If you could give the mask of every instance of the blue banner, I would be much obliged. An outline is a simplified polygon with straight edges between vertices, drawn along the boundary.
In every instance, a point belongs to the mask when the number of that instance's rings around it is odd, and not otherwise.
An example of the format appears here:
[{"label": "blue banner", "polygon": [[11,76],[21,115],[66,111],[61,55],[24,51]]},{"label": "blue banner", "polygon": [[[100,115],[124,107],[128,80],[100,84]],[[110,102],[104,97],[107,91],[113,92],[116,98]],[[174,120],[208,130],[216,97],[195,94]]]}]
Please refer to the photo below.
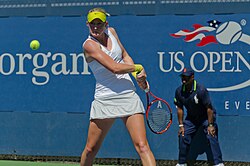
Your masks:
[{"label": "blue banner", "polygon": [[[179,76],[184,67],[190,66],[196,71],[195,77],[197,81],[205,85],[208,89],[214,105],[219,115],[250,115],[250,71],[250,24],[250,15],[245,14],[233,15],[201,15],[187,16],[183,15],[135,16],[114,16],[109,18],[110,26],[115,28],[123,44],[136,63],[141,63],[146,69],[151,89],[156,95],[165,99],[169,102],[174,111],[173,99],[175,90],[181,83]],[[0,31],[1,38],[0,47],[0,78],[1,82],[0,99],[0,111],[60,112],[88,112],[94,94],[95,80],[84,59],[82,48],[82,44],[88,35],[88,29],[85,24],[86,20],[82,17],[40,17],[36,18],[20,17],[12,17],[8,18],[1,18]],[[34,39],[39,40],[41,45],[38,50],[30,50],[29,43]],[[144,101],[144,93],[138,88],[138,92]]]}]

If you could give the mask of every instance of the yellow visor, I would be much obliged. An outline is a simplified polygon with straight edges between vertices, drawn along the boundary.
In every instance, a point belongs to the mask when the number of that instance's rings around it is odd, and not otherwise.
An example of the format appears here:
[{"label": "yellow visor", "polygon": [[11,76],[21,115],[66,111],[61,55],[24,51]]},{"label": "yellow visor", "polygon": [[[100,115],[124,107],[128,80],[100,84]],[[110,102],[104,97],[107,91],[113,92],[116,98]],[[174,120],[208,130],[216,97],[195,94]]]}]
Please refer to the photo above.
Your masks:
[{"label": "yellow visor", "polygon": [[88,23],[89,22],[90,22],[97,18],[101,20],[102,22],[106,22],[106,14],[102,13],[104,12],[99,12],[98,11],[94,12],[90,12],[87,16]]}]

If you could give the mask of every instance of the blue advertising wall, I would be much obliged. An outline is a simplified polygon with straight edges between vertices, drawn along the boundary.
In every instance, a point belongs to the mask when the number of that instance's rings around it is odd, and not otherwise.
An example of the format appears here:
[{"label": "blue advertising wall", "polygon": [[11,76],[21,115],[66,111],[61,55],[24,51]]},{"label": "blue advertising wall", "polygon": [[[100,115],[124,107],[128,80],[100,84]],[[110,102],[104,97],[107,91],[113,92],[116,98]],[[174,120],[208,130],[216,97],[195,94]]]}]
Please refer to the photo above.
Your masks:
[{"label": "blue advertising wall", "polygon": [[[80,156],[86,140],[90,105],[93,98],[95,82],[93,75],[84,60],[81,46],[83,41],[88,37],[88,31],[84,17],[58,17],[16,17],[0,18],[0,33],[1,37],[0,46],[0,133],[0,154],[37,155],[60,156]],[[178,154],[178,125],[175,107],[173,103],[175,89],[181,84],[179,75],[183,68],[190,66],[196,71],[196,80],[207,87],[217,112],[217,121],[219,125],[219,138],[224,160],[229,161],[249,161],[250,149],[248,142],[250,135],[248,128],[250,111],[249,82],[250,59],[249,52],[250,45],[249,14],[235,14],[233,15],[189,15],[128,16],[113,16],[109,18],[109,25],[116,28],[121,41],[135,62],[143,64],[146,70],[152,91],[169,102],[173,110],[173,124],[169,130],[162,135],[155,135],[148,130],[147,134],[152,149],[157,159],[177,160]],[[121,121],[117,120],[107,136],[97,157],[118,158],[138,158],[132,145],[128,134]],[[41,45],[40,49],[34,51],[29,48],[29,42],[34,39],[40,40]],[[145,104],[145,95],[137,86],[137,91]],[[199,159],[206,159],[203,153]],[[210,22],[214,19],[218,22]]]}]

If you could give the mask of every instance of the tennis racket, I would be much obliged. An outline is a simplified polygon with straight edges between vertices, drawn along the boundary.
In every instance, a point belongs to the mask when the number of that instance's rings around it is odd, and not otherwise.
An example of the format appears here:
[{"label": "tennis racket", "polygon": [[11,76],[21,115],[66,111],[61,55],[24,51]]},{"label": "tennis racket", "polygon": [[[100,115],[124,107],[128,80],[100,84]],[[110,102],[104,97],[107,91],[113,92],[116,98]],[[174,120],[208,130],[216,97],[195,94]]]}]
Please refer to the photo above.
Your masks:
[{"label": "tennis racket", "polygon": [[172,111],[170,105],[165,100],[160,98],[156,96],[151,92],[149,88],[146,88],[145,90],[147,101],[146,118],[147,124],[151,131],[156,134],[161,134],[167,131],[171,125],[172,123]]}]

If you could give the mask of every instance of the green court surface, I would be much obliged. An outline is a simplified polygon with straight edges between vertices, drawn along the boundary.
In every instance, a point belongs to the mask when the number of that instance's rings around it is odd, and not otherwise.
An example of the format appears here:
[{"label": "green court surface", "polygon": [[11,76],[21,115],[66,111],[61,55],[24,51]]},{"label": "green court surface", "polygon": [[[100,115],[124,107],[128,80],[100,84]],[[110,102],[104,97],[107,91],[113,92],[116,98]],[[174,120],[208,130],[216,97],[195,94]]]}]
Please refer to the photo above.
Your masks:
[{"label": "green court surface", "polygon": [[[0,166],[78,166],[81,164],[77,163],[71,163],[55,162],[38,162],[22,161],[18,161],[4,160],[0,160]],[[103,166],[110,166],[108,165],[100,165]],[[93,165],[96,166],[100,166],[98,165]]]},{"label": "green court surface", "polygon": [[38,162],[22,161],[18,161],[4,160],[0,160],[0,166],[79,166],[80,164],[75,163],[71,163],[55,162]]}]

